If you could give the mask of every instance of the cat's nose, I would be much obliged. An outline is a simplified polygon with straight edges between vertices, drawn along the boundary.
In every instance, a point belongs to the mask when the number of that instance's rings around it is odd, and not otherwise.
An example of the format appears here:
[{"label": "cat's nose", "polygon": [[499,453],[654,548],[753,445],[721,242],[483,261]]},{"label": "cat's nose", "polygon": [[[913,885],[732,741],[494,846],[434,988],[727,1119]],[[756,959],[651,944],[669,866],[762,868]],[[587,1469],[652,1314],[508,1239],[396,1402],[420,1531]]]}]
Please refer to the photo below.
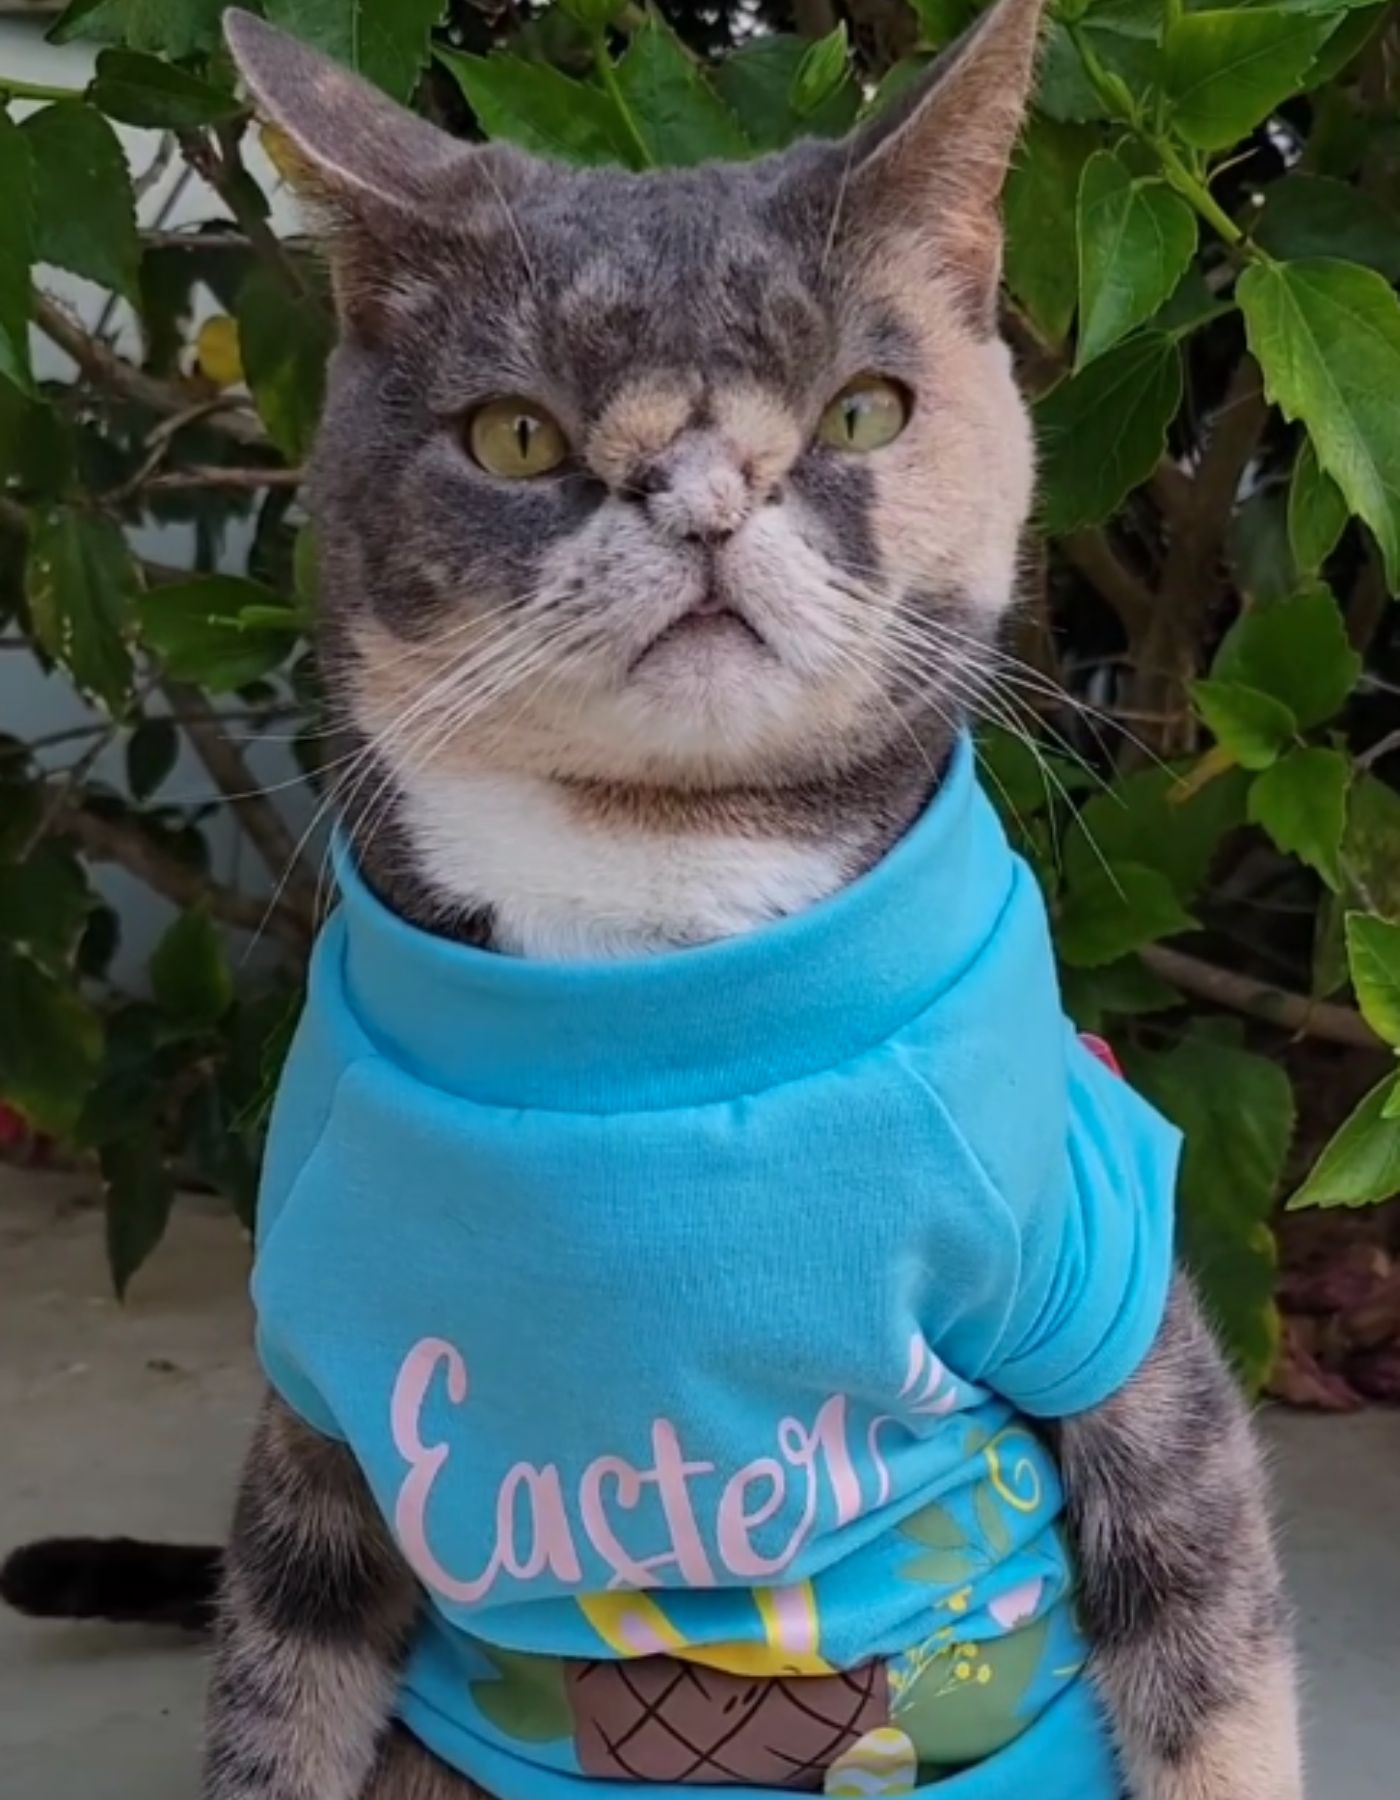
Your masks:
[{"label": "cat's nose", "polygon": [[724,448],[711,443],[675,447],[671,454],[638,472],[631,485],[633,494],[645,507],[649,518],[658,531],[672,540],[717,544],[736,534],[753,509],[754,495],[743,472]]}]

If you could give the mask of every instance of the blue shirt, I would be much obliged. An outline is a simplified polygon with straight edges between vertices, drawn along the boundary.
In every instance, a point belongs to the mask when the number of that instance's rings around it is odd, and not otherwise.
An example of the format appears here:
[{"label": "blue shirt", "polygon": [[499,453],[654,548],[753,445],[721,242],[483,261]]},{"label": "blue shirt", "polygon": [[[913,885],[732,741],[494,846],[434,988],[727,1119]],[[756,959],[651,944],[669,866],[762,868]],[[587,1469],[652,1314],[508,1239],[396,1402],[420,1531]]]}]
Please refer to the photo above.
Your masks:
[{"label": "blue shirt", "polygon": [[504,1800],[573,1800],[633,1782],[867,1795],[925,1788],[952,1799],[1114,1800],[1113,1758],[1085,1680],[1056,1470],[1030,1422],[1095,1406],[1136,1370],[1159,1327],[1170,1270],[1176,1133],[1082,1046],[1062,1016],[1043,904],[1033,877],[1010,849],[963,745],[928,812],[872,872],[805,914],[716,945],[612,964],[531,964],[431,937],[389,913],[342,858],[340,908],[323,933],[270,1136],[254,1283],[261,1355],[274,1386],[314,1428],[348,1441],[427,1599],[398,1697],[399,1716],[434,1752]]}]

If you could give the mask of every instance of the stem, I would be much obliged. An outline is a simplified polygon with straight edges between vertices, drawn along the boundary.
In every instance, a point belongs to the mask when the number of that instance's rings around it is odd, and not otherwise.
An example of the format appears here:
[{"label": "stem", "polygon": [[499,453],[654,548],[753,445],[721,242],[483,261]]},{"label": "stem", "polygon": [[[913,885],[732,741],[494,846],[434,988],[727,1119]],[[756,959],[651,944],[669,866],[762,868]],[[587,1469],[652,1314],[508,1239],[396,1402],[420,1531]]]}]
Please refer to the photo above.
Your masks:
[{"label": "stem", "polygon": [[625,129],[640,159],[640,168],[654,168],[655,163],[617,80],[616,69],[607,48],[605,28],[599,28],[594,34],[592,45],[595,67],[603,87],[617,109]]},{"label": "stem", "polygon": [[1386,1047],[1357,1012],[1338,1004],[1314,1000],[1159,944],[1142,949],[1141,958],[1148,967],[1189,995],[1266,1022],[1299,1035],[1319,1039],[1362,1050],[1383,1051]]},{"label": "stem", "polygon": [[119,355],[93,336],[48,295],[35,290],[32,317],[40,330],[72,358],[85,378],[164,415],[181,415],[201,406],[218,404],[222,410],[210,417],[211,427],[243,444],[265,446],[268,441],[260,423],[245,411],[237,410],[245,404],[236,398],[218,399],[206,389],[179,378],[167,380],[154,377]]},{"label": "stem", "polygon": [[1189,170],[1172,144],[1158,135],[1151,140],[1170,184],[1198,213],[1230,247],[1253,258],[1262,254],[1249,244],[1241,230],[1213,197],[1205,183]]},{"label": "stem", "polygon": [[313,919],[284,900],[271,904],[216,883],[167,852],[134,822],[111,819],[71,804],[51,822],[53,833],[73,837],[91,860],[116,862],[178,907],[187,908],[204,904],[215,917],[243,931],[256,934],[264,930],[304,956],[314,932]]},{"label": "stem", "polygon": [[250,770],[239,748],[226,736],[221,726],[200,719],[200,692],[167,677],[162,686],[173,713],[186,715],[182,728],[200,760],[225,799],[273,879],[295,909],[312,917],[315,907],[315,883],[300,860],[298,843]]},{"label": "stem", "polygon": [[85,90],[29,82],[5,76],[0,78],[0,94],[7,99],[44,101],[51,102],[83,99]]}]

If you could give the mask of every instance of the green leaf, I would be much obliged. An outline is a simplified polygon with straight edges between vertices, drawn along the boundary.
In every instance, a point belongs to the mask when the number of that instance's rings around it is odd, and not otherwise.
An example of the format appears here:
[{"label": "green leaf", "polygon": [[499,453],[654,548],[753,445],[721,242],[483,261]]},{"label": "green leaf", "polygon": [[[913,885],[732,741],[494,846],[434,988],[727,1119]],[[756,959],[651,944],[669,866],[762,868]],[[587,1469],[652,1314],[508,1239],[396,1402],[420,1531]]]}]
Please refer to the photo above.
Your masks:
[{"label": "green leaf", "polygon": [[1347,757],[1334,749],[1315,747],[1291,750],[1256,779],[1249,793],[1248,810],[1250,820],[1263,828],[1281,851],[1296,855],[1316,871],[1334,892],[1341,886],[1340,854],[1346,821],[1346,799],[1351,770]]},{"label": "green leaf", "polygon": [[1186,142],[1208,151],[1232,147],[1298,87],[1312,59],[1333,28],[1334,21],[1267,5],[1182,13],[1168,24],[1163,45],[1163,85],[1171,105],[1171,122]]},{"label": "green leaf", "polygon": [[118,714],[130,698],[132,667],[127,637],[131,622],[132,600],[140,581],[121,531],[106,518],[57,507],[37,515],[32,529],[25,578],[26,595],[36,635],[48,653],[69,670],[78,689]]},{"label": "green leaf", "polygon": [[59,45],[74,41],[94,41],[119,44],[124,34],[123,12],[128,0],[71,0],[63,12],[46,33],[47,41]]},{"label": "green leaf", "polygon": [[219,50],[221,46],[221,18],[227,0],[124,0],[123,13],[125,42],[129,48],[178,59]]},{"label": "green leaf", "polygon": [[1390,281],[1400,280],[1400,219],[1368,193],[1343,181],[1316,175],[1292,173],[1267,188],[1265,203],[1251,234],[1255,242],[1278,259],[1336,258],[1369,266]]},{"label": "green leaf", "polygon": [[128,740],[126,748],[126,768],[128,785],[134,798],[143,801],[149,798],[170,775],[178,758],[180,743],[178,730],[168,717],[154,716],[141,722]]},{"label": "green leaf", "polygon": [[1311,728],[1333,717],[1348,697],[1361,671],[1361,659],[1350,646],[1340,609],[1326,587],[1314,586],[1290,597],[1243,613],[1225,636],[1212,667],[1212,680],[1242,684],[1285,703],[1300,728]]},{"label": "green leaf", "polygon": [[1110,1018],[1148,1015],[1172,1009],[1182,1004],[1181,995],[1133,955],[1094,969],[1064,968],[1060,974],[1065,1010],[1082,1031],[1099,1031]]},{"label": "green leaf", "polygon": [[240,101],[231,90],[219,88],[158,57],[133,50],[111,49],[100,52],[88,97],[104,114],[130,125],[154,129],[193,130],[235,118],[244,110]]},{"label": "green leaf", "polygon": [[161,587],[142,597],[139,620],[144,641],[158,652],[169,674],[219,693],[240,688],[277,668],[286,658],[303,624],[295,609],[279,604],[273,590],[235,576],[203,576]]},{"label": "green leaf", "polygon": [[95,901],[82,868],[71,852],[51,840],[41,842],[22,863],[0,864],[0,938],[60,975],[69,967]]},{"label": "green leaf", "polygon": [[792,34],[776,33],[752,40],[710,67],[709,75],[716,92],[735,118],[754,151],[781,150],[800,134],[839,136],[853,124],[860,105],[860,90],[848,74],[813,111],[803,116],[794,109],[792,98],[797,73],[810,47],[806,41]]},{"label": "green leaf", "polygon": [[1111,963],[1152,942],[1196,927],[1196,921],[1183,909],[1168,879],[1155,869],[1125,861],[1109,870],[1097,868],[1071,884],[1064,895],[1055,934],[1057,949],[1066,963],[1081,967],[1095,967]]},{"label": "green leaf", "polygon": [[123,1298],[132,1277],[158,1245],[166,1231],[174,1199],[174,1184],[162,1153],[158,1135],[153,1129],[137,1137],[126,1137],[102,1147],[99,1155],[105,1186],[106,1242],[109,1267],[118,1298]]},{"label": "green leaf", "polygon": [[845,23],[841,20],[831,32],[814,42],[805,51],[790,84],[790,102],[794,111],[803,118],[813,115],[845,80],[849,56],[848,36]]},{"label": "green leaf", "polygon": [[1196,218],[1186,203],[1161,181],[1136,178],[1120,159],[1110,152],[1098,151],[1084,164],[1078,196],[1077,229],[1079,320],[1076,367],[1083,367],[1152,315],[1172,293],[1192,257],[1196,241]]},{"label": "green leaf", "polygon": [[72,424],[45,400],[24,393],[11,382],[0,377],[0,481],[9,478],[32,497],[42,499],[55,498],[68,488],[72,475],[75,432]]},{"label": "green leaf", "polygon": [[1311,440],[1305,437],[1295,462],[1289,489],[1287,519],[1290,547],[1300,570],[1307,574],[1316,574],[1338,543],[1349,517],[1346,501],[1333,479],[1321,471]]},{"label": "green leaf", "polygon": [[658,13],[648,13],[616,68],[617,88],[652,161],[662,165],[685,166],[713,159],[746,159],[754,150],[735,118],[710,84],[701,67]]},{"label": "green leaf", "polygon": [[1378,1203],[1400,1193],[1400,1121],[1386,1111],[1400,1091],[1400,1076],[1392,1074],[1371,1090],[1328,1143],[1301,1187],[1288,1201],[1287,1211],[1309,1207],[1330,1208],[1340,1206],[1357,1207]]},{"label": "green leaf", "polygon": [[977,8],[972,0],[911,0],[911,7],[918,20],[920,29],[920,43],[937,50],[948,44],[972,23],[977,15]]},{"label": "green leaf", "polygon": [[30,148],[26,137],[0,106],[0,210],[5,222],[0,234],[0,374],[28,395],[32,387],[29,346],[31,269],[35,256],[36,223],[34,181]]},{"label": "green leaf", "polygon": [[1118,778],[1109,792],[1094,794],[1082,808],[1064,844],[1064,863],[1067,876],[1075,882],[1090,879],[1104,864],[1137,863],[1163,874],[1182,903],[1188,904],[1203,887],[1221,838],[1244,821],[1246,778],[1238,771],[1228,771],[1193,791],[1182,791],[1179,776],[1168,768],[1146,768]]},{"label": "green leaf", "polygon": [[1211,679],[1194,681],[1190,691],[1200,715],[1218,742],[1243,768],[1254,770],[1266,770],[1297,737],[1297,718],[1283,702],[1241,683]]},{"label": "green leaf", "polygon": [[300,462],[309,450],[319,417],[324,392],[325,368],[333,339],[330,319],[314,299],[292,293],[274,268],[258,263],[241,286],[236,313],[243,366],[257,409],[274,443],[292,462]]},{"label": "green leaf", "polygon": [[1381,548],[1391,589],[1400,590],[1400,371],[1400,301],[1381,275],[1350,263],[1322,260],[1250,266],[1237,285],[1251,349],[1263,369],[1267,394],[1289,418],[1305,423],[1322,469],[1336,481],[1352,510],[1370,526]]},{"label": "green leaf", "polygon": [[1197,264],[1188,267],[1176,288],[1149,322],[1150,328],[1182,337],[1233,310],[1231,304],[1218,298],[1211,289]]},{"label": "green leaf", "polygon": [[1246,610],[1292,598],[1304,580],[1294,557],[1288,535],[1286,495],[1275,484],[1258,488],[1235,506],[1226,529],[1226,548],[1228,560]]},{"label": "green leaf", "polygon": [[435,56],[457,81],[488,138],[510,141],[530,152],[568,162],[586,165],[620,163],[636,167],[641,161],[639,149],[631,142],[615,104],[599,89],[571,79],[548,65],[527,62],[502,51],[485,58],[436,49]]},{"label": "green leaf", "polygon": [[[1110,81],[1120,80],[1129,94],[1142,94],[1154,86],[1160,57],[1158,44],[1163,10],[1159,0],[1096,0],[1077,23],[1077,33]],[[1052,17],[1045,37],[1036,103],[1051,118],[1069,122],[1095,121],[1108,116],[1101,94],[1086,73],[1078,50],[1060,20]]]},{"label": "green leaf", "polygon": [[1065,340],[1079,295],[1076,259],[1077,207],[1081,173],[1099,138],[1088,127],[1032,116],[1006,183],[1004,202],[1006,240],[1005,271],[1008,287],[1041,333],[1057,345]]},{"label": "green leaf", "polygon": [[266,17],[364,76],[398,100],[408,101],[430,52],[430,33],[445,13],[445,0],[265,0]]},{"label": "green leaf", "polygon": [[22,128],[31,153],[38,225],[35,260],[51,263],[112,289],[134,302],[138,301],[140,251],[133,192],[125,155],[111,126],[93,107],[77,101],[65,101],[43,108],[25,120]]},{"label": "green leaf", "polygon": [[1288,1075],[1281,1065],[1237,1047],[1197,1036],[1166,1052],[1126,1056],[1130,1078],[1186,1134],[1179,1188],[1182,1249],[1207,1305],[1222,1327],[1227,1345],[1251,1389],[1259,1387],[1278,1351],[1278,1319],[1273,1297],[1276,1257],[1269,1221],[1294,1127],[1294,1099]]},{"label": "green leaf", "polygon": [[1122,343],[1058,385],[1035,406],[1035,417],[1042,453],[1042,518],[1045,530],[1058,536],[1101,521],[1116,509],[1126,494],[1147,478],[1164,451],[1167,429],[1180,403],[1182,384],[1180,355],[1174,340],[1160,332],[1142,332]]},{"label": "green leaf", "polygon": [[1394,1048],[1400,1048],[1400,924],[1369,913],[1351,912],[1346,917],[1346,938],[1351,978],[1363,1016],[1380,1038]]},{"label": "green leaf", "polygon": [[150,966],[152,988],[157,1004],[172,1019],[197,1029],[215,1026],[233,1001],[233,982],[218,929],[205,911],[197,908],[184,912],[165,933],[152,956]]},{"label": "green leaf", "polygon": [[0,939],[0,1094],[41,1129],[63,1138],[75,1125],[101,1058],[102,1024],[70,982],[45,969],[10,942]]},{"label": "green leaf", "polygon": [[623,9],[627,0],[560,0],[560,7],[565,15],[590,35],[613,22]]}]

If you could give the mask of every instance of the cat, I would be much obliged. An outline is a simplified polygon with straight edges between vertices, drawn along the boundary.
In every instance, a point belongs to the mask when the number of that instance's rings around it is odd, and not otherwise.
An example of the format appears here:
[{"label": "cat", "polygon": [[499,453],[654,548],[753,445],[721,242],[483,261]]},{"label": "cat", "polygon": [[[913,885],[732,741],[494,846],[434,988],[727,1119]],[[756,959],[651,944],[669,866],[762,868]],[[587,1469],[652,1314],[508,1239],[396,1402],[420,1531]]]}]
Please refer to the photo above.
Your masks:
[{"label": "cat", "polygon": [[[806,912],[882,866],[946,779],[1012,597],[1033,484],[1031,433],[996,326],[1001,188],[1034,76],[1040,0],[1000,0],[901,102],[839,143],[811,142],[749,164],[643,175],[547,166],[505,146],[468,147],[410,116],[342,70],[245,14],[227,14],[229,46],[262,117],[276,125],[325,226],[341,330],[311,482],[320,556],[320,656],[338,729],[343,853],[393,914],[438,937],[529,962],[606,963],[725,941]],[[1177,1276],[1156,1343],[1135,1375],[1102,1405],[1047,1426],[1062,1472],[1091,1666],[1131,1800],[1298,1800],[1302,1792],[1289,1632],[1250,1421],[1184,1276]],[[209,1719],[206,1800],[462,1800],[474,1787],[388,1719],[422,1592],[348,1451],[272,1396],[255,1431],[226,1554]]]}]

